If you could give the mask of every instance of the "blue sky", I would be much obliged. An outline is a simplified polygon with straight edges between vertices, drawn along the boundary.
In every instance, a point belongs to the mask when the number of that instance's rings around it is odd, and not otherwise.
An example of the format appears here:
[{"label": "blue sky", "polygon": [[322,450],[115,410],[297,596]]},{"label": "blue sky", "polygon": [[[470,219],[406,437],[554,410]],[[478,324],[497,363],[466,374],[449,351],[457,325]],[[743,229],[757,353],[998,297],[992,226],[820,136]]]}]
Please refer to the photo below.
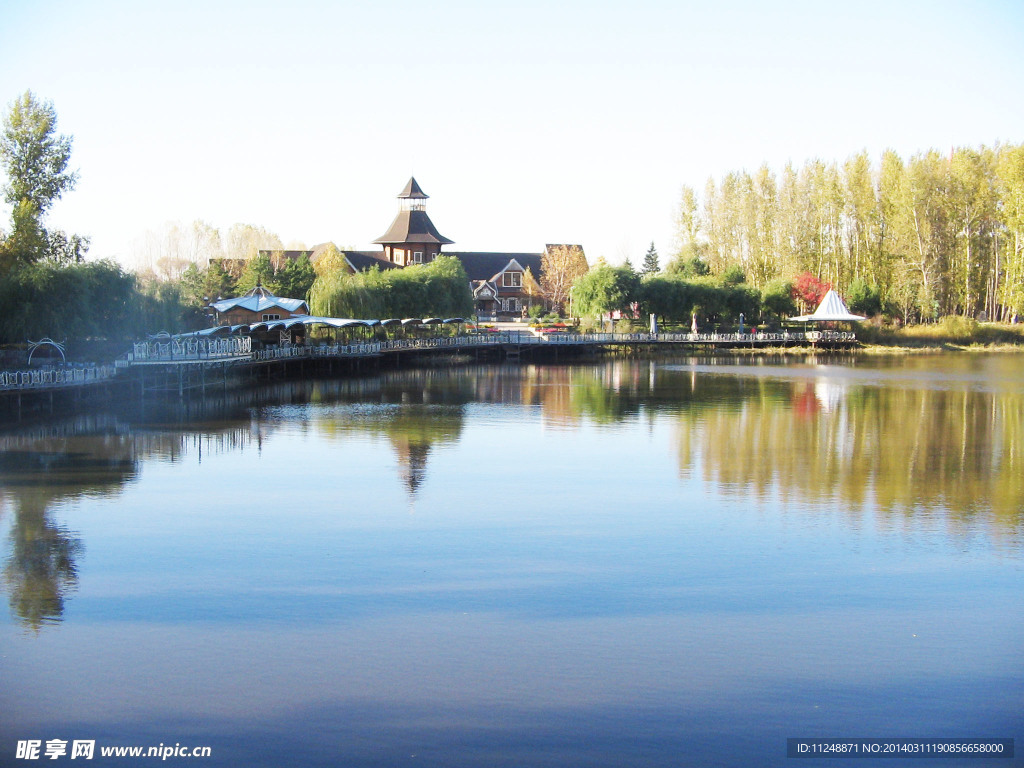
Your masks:
[{"label": "blue sky", "polygon": [[237,221],[261,225],[288,240],[366,247],[387,229],[397,207],[395,197],[412,173],[431,197],[427,211],[455,250],[540,250],[545,242],[580,242],[590,258],[639,262],[652,239],[665,259],[673,248],[673,213],[683,183],[702,190],[707,177],[767,163],[774,169],[814,157],[839,161],[864,148],[875,158],[890,147],[907,156],[923,149],[1024,141],[1024,4],[1011,2],[652,2],[331,2],[24,2],[0,0],[0,102],[6,105],[27,88],[56,104],[62,132],[75,136],[72,165],[81,172],[80,186],[54,207],[48,223],[93,237],[91,256],[129,259],[134,240],[169,221],[203,220],[224,230]]}]

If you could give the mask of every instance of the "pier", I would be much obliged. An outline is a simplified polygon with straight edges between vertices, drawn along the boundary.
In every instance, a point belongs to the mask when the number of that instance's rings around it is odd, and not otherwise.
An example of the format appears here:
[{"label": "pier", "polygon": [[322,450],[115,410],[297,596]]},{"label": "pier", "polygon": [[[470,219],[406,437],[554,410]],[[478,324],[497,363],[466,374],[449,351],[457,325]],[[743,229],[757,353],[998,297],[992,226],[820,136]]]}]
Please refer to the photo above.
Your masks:
[{"label": "pier", "polygon": [[56,368],[0,372],[0,400],[21,413],[23,395],[48,397],[51,409],[55,392],[79,394],[102,385],[123,385],[138,395],[203,392],[212,387],[227,388],[230,377],[269,377],[313,369],[342,369],[359,371],[371,366],[395,366],[412,357],[463,354],[483,359],[556,359],[617,348],[690,350],[708,352],[720,349],[763,349],[800,346],[831,350],[851,348],[857,344],[855,333],[831,331],[756,333],[552,333],[541,336],[528,331],[505,331],[489,333],[380,340],[350,343],[286,344],[255,349],[249,336],[207,337],[191,336],[141,341],[113,365]]}]

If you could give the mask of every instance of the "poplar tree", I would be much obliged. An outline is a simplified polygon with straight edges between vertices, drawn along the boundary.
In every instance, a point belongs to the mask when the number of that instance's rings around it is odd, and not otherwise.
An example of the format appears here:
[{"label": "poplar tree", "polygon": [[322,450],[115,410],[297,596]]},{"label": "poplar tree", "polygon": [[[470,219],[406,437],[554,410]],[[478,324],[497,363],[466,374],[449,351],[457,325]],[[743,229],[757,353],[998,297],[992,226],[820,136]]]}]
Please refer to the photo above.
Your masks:
[{"label": "poplar tree", "polygon": [[[26,91],[11,104],[0,134],[0,165],[8,178],[3,190],[3,200],[13,208],[11,236],[1,245],[7,260],[31,263],[45,257],[50,249],[49,236],[42,224],[42,220],[54,202],[66,192],[73,190],[79,175],[67,169],[71,153],[72,137],[56,134],[57,116],[52,102],[39,100],[31,91]],[[79,237],[76,247],[81,248],[84,241]]]}]

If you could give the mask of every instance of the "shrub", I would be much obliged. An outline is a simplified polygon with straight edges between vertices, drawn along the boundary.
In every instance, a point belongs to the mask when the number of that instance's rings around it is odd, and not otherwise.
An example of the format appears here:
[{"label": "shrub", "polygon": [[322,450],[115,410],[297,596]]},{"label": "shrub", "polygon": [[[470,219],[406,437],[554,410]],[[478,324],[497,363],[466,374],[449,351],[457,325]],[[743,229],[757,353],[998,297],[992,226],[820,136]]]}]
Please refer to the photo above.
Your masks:
[{"label": "shrub", "polygon": [[882,308],[881,293],[877,286],[869,284],[860,277],[851,282],[847,292],[848,307],[852,312],[870,317],[879,314]]}]

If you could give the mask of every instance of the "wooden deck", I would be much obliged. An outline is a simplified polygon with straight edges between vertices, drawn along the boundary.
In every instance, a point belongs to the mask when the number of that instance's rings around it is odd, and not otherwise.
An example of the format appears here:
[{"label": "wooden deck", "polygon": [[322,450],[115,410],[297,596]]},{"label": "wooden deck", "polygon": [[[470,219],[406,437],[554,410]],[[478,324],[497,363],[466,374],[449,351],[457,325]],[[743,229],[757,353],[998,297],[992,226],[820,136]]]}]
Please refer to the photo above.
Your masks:
[{"label": "wooden deck", "polygon": [[855,333],[824,331],[740,334],[698,333],[678,334],[664,333],[658,334],[642,333],[626,334],[604,333],[575,334],[561,333],[539,336],[526,332],[503,331],[496,333],[392,340],[340,345],[298,345],[252,350],[249,338],[211,340],[206,344],[201,340],[191,339],[187,342],[139,342],[125,359],[117,362],[119,368],[175,362],[222,362],[226,360],[242,360],[252,363],[301,358],[347,358],[376,357],[407,352],[469,351],[493,348],[523,348],[544,349],[619,346],[671,346],[685,348],[763,348],[785,346],[849,347],[856,344]]},{"label": "wooden deck", "polygon": [[742,348],[751,349],[796,346],[810,346],[825,349],[849,348],[857,344],[854,333],[826,331],[739,334],[699,333],[639,333],[629,334],[599,333],[579,334],[561,333],[539,336],[530,332],[505,331],[493,333],[391,340],[349,344],[291,345],[254,350],[249,337],[169,339],[134,343],[133,350],[112,365],[83,368],[63,368],[0,372],[0,394],[65,391],[132,377],[140,381],[140,390],[178,391],[226,384],[228,372],[296,361],[357,361],[418,355],[491,352],[512,359],[562,351],[594,351],[609,347],[668,348],[707,351]]}]

